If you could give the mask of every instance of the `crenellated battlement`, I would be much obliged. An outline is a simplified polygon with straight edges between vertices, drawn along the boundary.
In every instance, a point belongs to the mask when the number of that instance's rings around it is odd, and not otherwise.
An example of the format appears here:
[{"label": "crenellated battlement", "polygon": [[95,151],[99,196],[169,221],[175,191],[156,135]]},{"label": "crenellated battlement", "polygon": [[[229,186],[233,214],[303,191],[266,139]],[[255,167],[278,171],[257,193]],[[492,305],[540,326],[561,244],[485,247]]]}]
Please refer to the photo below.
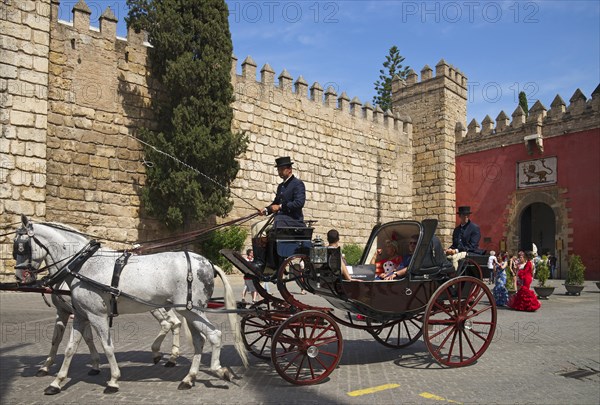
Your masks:
[{"label": "crenellated battlement", "polygon": [[[318,81],[309,86],[301,74],[295,81],[285,68],[275,79],[275,72],[267,62],[260,70],[260,77],[257,81],[257,64],[249,55],[241,64],[241,75],[237,74],[237,58],[232,55],[232,83],[237,94],[256,94],[257,98],[264,101],[278,102],[282,99],[295,103],[300,99],[311,101],[316,107],[332,109],[336,114],[352,117],[402,133],[411,133],[411,120],[406,114],[394,113],[373,106],[368,102],[363,103],[356,97],[351,99],[344,91],[339,96],[333,86],[323,89]],[[86,45],[95,39],[103,39],[103,50],[115,50],[114,60],[129,62],[134,61],[144,64],[146,60],[147,47],[151,47],[146,34],[129,28],[126,39],[116,36],[116,28],[118,20],[108,5],[99,18],[99,27],[90,26],[91,11],[85,0],[79,0],[72,9],[73,16],[72,21],[63,21],[58,19],[59,0],[52,0],[52,24],[62,31],[64,41],[72,41],[68,47],[75,49],[80,42]],[[436,70],[447,76],[453,76],[455,71],[449,64]]]},{"label": "crenellated battlement", "polygon": [[125,41],[134,44],[138,44],[147,46],[151,46],[147,41],[147,34],[144,32],[137,32],[129,27],[126,38],[118,37],[116,31],[118,20],[115,15],[110,6],[107,6],[99,18],[99,27],[95,27],[91,26],[90,19],[92,11],[84,0],[79,0],[74,6],[72,10],[72,21],[66,21],[58,19],[60,0],[51,0],[51,24],[69,27],[73,30],[73,33],[88,35],[96,37],[100,37],[110,42]]},{"label": "crenellated battlement", "polygon": [[310,87],[302,75],[298,76],[295,80],[285,68],[277,77],[277,83],[275,79],[276,73],[268,63],[264,64],[260,70],[260,78],[257,80],[257,65],[250,55],[241,63],[241,74],[237,74],[238,60],[234,54],[232,60],[232,83],[237,94],[245,94],[254,99],[279,103],[285,101],[294,104],[300,101],[313,103],[313,107],[330,109],[337,114],[364,120],[372,124],[378,124],[389,129],[403,133],[410,133],[412,124],[410,117],[389,111],[383,111],[379,106],[374,107],[368,102],[362,103],[357,97],[351,98],[344,92],[338,95],[333,85],[324,90],[319,82],[314,82]]},{"label": "crenellated battlement", "polygon": [[447,63],[443,58],[435,65],[435,77],[432,69],[426,64],[421,70],[421,80],[418,79],[418,74],[410,68],[405,81],[398,76],[395,76],[392,82],[392,86],[393,100],[408,99],[415,96],[419,97],[425,92],[433,91],[445,88],[453,92],[462,97],[466,98],[467,94],[467,78],[465,74],[452,65]]},{"label": "crenellated battlement", "polygon": [[542,138],[548,138],[562,135],[567,132],[579,132],[598,127],[600,120],[600,85],[591,93],[591,99],[588,100],[581,90],[577,89],[571,97],[568,106],[560,95],[555,96],[548,110],[538,99],[531,107],[527,116],[521,107],[517,106],[510,118],[504,111],[500,112],[494,121],[490,116],[486,115],[480,124],[474,119],[468,124],[466,135],[461,138],[457,136],[457,155],[475,152],[523,142],[523,136],[538,135]]}]

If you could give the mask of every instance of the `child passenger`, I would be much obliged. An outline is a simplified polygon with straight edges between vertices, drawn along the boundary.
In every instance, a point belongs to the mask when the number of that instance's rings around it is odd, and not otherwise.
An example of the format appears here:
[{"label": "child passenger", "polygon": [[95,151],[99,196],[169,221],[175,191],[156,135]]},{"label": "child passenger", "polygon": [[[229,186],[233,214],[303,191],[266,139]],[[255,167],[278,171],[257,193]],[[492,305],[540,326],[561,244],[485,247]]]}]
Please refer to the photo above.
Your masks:
[{"label": "child passenger", "polygon": [[372,258],[370,263],[376,265],[376,279],[382,280],[385,273],[384,272],[384,263],[391,262],[394,268],[398,268],[398,266],[402,264],[403,258],[399,253],[398,244],[396,240],[385,240],[385,252],[380,248],[378,248],[375,254]]}]

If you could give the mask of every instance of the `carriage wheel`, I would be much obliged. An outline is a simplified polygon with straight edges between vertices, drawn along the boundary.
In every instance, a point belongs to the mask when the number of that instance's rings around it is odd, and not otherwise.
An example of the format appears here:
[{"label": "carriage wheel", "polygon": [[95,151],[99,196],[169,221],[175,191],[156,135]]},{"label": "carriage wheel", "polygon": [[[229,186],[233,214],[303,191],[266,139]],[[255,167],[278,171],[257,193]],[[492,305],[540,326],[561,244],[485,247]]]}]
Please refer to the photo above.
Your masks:
[{"label": "carriage wheel", "polygon": [[431,355],[441,364],[452,367],[466,366],[476,361],[486,350],[492,341],[496,326],[497,315],[495,302],[491,292],[482,281],[472,277],[459,277],[450,280],[441,285],[430,299],[426,309],[424,321],[424,339]]},{"label": "carriage wheel", "polygon": [[311,291],[310,286],[306,285],[302,276],[304,273],[309,272],[313,268],[307,255],[294,255],[285,259],[282,264],[281,264],[277,274],[277,283],[278,289],[285,301],[298,305],[287,287],[288,283],[294,281],[301,289]]},{"label": "carriage wheel", "polygon": [[325,313],[317,311],[303,311],[292,316],[281,325],[272,337],[271,359],[276,370],[281,377],[292,384],[301,385],[315,384],[324,380],[336,367],[340,361],[343,349],[343,341],[339,327],[332,317]]},{"label": "carriage wheel", "polygon": [[483,281],[483,273],[478,263],[471,259],[467,258],[461,264],[458,273],[457,271],[457,276],[468,276],[476,278]]},{"label": "carriage wheel", "polygon": [[242,340],[247,350],[253,355],[263,360],[271,360],[271,351],[272,337],[275,332],[281,323],[270,318],[268,314],[271,309],[270,301],[262,300],[250,308],[259,308],[264,311],[266,316],[261,317],[254,314],[249,314],[243,317],[241,322],[242,334]]},{"label": "carriage wheel", "polygon": [[372,328],[367,330],[377,341],[387,347],[394,348],[403,348],[411,345],[419,339],[423,333],[423,314],[418,315],[397,320],[388,321],[378,324],[367,317],[367,325]]}]

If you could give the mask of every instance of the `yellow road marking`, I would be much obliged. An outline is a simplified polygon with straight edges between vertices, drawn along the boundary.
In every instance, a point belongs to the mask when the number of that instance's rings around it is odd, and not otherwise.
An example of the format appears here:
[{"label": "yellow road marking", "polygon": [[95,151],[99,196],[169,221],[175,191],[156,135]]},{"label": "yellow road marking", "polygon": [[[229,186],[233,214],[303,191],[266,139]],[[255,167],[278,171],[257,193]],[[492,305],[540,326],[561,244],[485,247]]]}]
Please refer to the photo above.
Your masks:
[{"label": "yellow road marking", "polygon": [[370,388],[352,391],[347,393],[347,395],[354,397],[363,395],[370,394],[381,391],[400,387],[400,385],[398,384],[384,384],[386,385],[382,385]]},{"label": "yellow road marking", "polygon": [[430,393],[424,392],[420,394],[418,394],[422,397],[427,399],[431,399],[439,401],[444,401],[450,403],[461,404],[463,403],[444,398]]}]

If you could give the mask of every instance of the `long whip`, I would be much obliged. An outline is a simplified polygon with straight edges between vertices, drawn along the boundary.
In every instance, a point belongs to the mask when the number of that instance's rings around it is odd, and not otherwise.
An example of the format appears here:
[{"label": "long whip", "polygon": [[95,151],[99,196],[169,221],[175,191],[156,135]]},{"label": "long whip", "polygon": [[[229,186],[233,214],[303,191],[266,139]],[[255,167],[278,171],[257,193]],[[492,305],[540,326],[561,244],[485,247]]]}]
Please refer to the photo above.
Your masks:
[{"label": "long whip", "polygon": [[163,155],[168,157],[176,162],[181,165],[193,171],[211,182],[221,188],[227,191],[247,204],[254,209],[258,210],[259,209],[246,199],[234,192],[230,188],[223,185],[217,181],[194,167],[174,156],[168,153],[163,151],[152,145],[128,133],[128,136],[140,143],[150,148],[156,152]]}]

